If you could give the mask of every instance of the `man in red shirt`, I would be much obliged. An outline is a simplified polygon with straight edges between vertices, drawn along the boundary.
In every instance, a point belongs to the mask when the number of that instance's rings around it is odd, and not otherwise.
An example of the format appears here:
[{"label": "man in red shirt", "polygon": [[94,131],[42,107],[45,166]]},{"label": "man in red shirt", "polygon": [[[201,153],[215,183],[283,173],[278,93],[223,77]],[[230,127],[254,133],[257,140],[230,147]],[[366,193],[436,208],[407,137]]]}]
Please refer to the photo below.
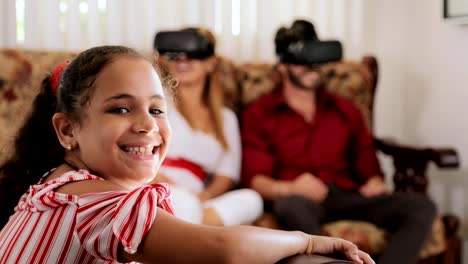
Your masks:
[{"label": "man in red shirt", "polygon": [[312,234],[321,234],[320,226],[327,222],[343,219],[352,219],[369,221],[385,229],[392,234],[392,239],[378,263],[415,263],[424,241],[431,228],[436,212],[435,205],[423,195],[406,193],[389,193],[384,181],[377,158],[371,135],[358,108],[349,101],[326,92],[319,73],[320,64],[341,59],[341,44],[331,41],[325,42],[319,41],[312,23],[298,19],[289,29],[281,28],[275,36],[276,51],[280,60],[277,69],[282,76],[283,84],[269,94],[264,96],[248,107],[242,115],[243,171],[243,182],[260,193],[284,229],[299,230]]}]

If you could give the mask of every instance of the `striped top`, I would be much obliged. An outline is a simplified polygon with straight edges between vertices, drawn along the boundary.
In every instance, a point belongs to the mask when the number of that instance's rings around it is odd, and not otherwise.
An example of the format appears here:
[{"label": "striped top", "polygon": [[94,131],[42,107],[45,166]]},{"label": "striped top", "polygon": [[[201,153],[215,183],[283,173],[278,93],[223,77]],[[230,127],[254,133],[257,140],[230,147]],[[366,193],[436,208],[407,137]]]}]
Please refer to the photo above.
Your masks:
[{"label": "striped top", "polygon": [[172,213],[169,196],[170,192],[167,185],[158,184],[146,185],[134,189],[130,191],[113,191],[80,195],[71,195],[53,191],[65,183],[83,180],[104,180],[84,170],[67,172],[58,178],[43,184],[32,185],[21,198],[8,222],[0,232],[0,263],[117,263],[119,243],[130,254],[135,253],[140,243],[147,233],[155,219],[158,207]]}]

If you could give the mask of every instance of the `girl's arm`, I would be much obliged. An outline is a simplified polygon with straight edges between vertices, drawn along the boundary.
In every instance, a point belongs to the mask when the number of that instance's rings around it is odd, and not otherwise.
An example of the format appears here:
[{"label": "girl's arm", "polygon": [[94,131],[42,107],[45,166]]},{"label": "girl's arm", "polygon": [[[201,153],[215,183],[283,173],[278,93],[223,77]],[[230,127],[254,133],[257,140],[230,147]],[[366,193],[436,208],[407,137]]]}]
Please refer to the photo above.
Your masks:
[{"label": "girl's arm", "polygon": [[355,245],[342,239],[313,236],[297,231],[291,232],[267,229],[250,226],[222,227],[214,227],[202,225],[195,225],[179,220],[159,208],[158,214],[151,228],[135,254],[129,254],[121,249],[121,254],[126,260],[147,263],[274,263],[286,257],[297,254],[303,254],[320,253],[325,254],[339,251],[344,253],[351,259],[357,263],[374,263],[366,253],[359,251]]}]

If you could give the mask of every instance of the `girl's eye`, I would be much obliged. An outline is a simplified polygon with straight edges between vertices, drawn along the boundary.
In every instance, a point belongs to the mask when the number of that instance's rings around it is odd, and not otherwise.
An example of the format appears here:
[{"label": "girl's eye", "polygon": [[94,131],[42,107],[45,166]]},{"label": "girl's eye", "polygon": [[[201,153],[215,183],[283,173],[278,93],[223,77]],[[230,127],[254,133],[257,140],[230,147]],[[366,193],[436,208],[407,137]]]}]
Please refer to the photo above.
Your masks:
[{"label": "girl's eye", "polygon": [[124,107],[117,107],[119,108],[114,108],[110,110],[111,113],[120,114],[126,114],[130,112],[129,109],[128,109]]},{"label": "girl's eye", "polygon": [[164,112],[159,109],[151,109],[150,112],[151,114],[156,115],[160,115],[164,113]]}]

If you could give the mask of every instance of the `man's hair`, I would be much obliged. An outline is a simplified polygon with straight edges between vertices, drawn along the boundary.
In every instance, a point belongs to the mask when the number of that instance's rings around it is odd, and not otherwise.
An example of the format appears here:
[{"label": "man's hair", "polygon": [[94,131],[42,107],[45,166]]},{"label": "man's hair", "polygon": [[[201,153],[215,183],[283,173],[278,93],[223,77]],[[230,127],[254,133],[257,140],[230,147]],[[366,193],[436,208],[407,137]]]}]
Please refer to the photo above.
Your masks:
[{"label": "man's hair", "polygon": [[305,65],[309,65],[326,63],[341,60],[342,56],[342,47],[340,41],[320,41],[314,27],[311,22],[304,20],[295,20],[290,28],[282,27],[278,30],[275,36],[275,50],[280,62],[285,63]]}]

